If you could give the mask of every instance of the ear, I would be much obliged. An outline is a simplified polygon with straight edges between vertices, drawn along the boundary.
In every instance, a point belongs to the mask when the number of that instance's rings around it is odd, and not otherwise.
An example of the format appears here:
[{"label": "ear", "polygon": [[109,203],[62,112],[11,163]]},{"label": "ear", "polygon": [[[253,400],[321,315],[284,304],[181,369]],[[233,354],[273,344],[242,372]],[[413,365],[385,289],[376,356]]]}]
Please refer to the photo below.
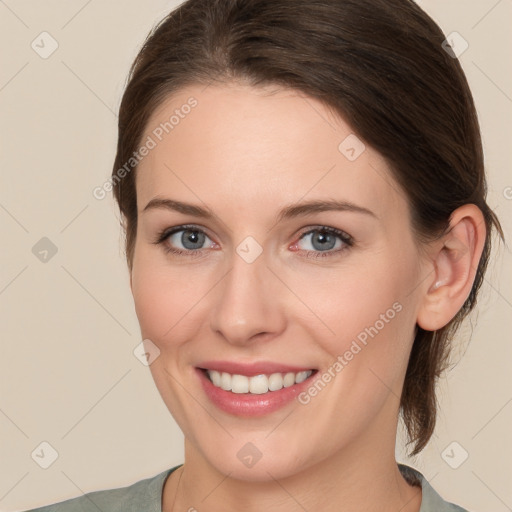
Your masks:
[{"label": "ear", "polygon": [[450,217],[450,225],[447,233],[439,240],[434,243],[430,257],[431,273],[425,283],[424,295],[418,311],[417,324],[422,328],[429,331],[435,331],[447,325],[462,307],[471,291],[484,245],[486,234],[486,227],[484,218],[480,209],[475,204],[466,204],[455,210]]}]

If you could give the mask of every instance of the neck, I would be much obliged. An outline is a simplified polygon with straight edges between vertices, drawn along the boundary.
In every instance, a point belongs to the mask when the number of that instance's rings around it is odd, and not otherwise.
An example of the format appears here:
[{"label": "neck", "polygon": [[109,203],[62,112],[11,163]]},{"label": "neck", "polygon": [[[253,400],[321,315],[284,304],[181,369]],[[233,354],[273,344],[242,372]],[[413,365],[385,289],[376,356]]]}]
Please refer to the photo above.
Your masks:
[{"label": "neck", "polygon": [[419,512],[421,504],[421,488],[409,485],[402,476],[395,459],[396,422],[394,430],[369,432],[361,436],[329,457],[285,478],[275,479],[269,474],[268,480],[255,482],[235,479],[221,473],[186,439],[185,444],[185,463],[183,467],[175,471],[167,481],[163,493],[163,512],[189,511],[200,510],[210,512],[233,512],[237,511],[256,512],[266,509],[278,512],[295,512],[299,510],[322,510],[326,512],[337,512],[341,510],[387,512]]}]

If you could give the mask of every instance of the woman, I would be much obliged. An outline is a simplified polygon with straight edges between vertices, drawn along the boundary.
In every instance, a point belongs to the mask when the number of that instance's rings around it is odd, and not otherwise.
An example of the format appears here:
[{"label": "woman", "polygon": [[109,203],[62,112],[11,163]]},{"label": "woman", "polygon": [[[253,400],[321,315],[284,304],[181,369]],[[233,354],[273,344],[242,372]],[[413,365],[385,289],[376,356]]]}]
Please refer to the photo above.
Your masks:
[{"label": "woman", "polygon": [[188,0],[164,19],[148,38],[133,65],[119,112],[119,138],[111,183],[122,214],[131,287],[149,365],[158,390],[185,435],[185,463],[125,488],[97,492],[40,510],[164,511],[299,510],[368,510],[414,512],[464,510],[444,500],[418,471],[395,461],[395,442],[399,414],[405,423],[413,456],[423,449],[433,433],[436,417],[435,382],[447,365],[451,338],[474,306],[489,258],[493,227],[504,237],[498,220],[488,206],[479,127],[471,93],[460,66],[439,28],[417,5],[407,0]]}]

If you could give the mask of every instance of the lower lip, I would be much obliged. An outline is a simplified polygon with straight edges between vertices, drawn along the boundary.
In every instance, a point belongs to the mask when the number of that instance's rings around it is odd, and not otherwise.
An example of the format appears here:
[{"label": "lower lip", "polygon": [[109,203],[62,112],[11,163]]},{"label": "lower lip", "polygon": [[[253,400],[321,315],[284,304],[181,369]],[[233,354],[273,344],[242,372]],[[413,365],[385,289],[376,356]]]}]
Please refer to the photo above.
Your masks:
[{"label": "lower lip", "polygon": [[311,385],[312,379],[319,372],[315,372],[303,382],[287,387],[277,391],[270,391],[264,394],[238,393],[227,391],[213,385],[203,370],[196,368],[201,384],[208,398],[219,408],[225,412],[238,416],[250,417],[261,416],[271,413],[283,407],[289,403],[300,394],[303,390]]}]

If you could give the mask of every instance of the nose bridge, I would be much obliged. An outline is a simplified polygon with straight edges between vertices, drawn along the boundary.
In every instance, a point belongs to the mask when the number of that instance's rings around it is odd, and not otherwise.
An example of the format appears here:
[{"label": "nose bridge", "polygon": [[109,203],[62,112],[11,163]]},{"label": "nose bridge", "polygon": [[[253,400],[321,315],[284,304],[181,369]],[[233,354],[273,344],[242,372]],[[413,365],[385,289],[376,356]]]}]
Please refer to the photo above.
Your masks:
[{"label": "nose bridge", "polygon": [[216,304],[212,311],[211,328],[222,335],[231,344],[243,344],[249,342],[255,335],[275,333],[282,327],[282,312],[278,304],[278,296],[275,292],[275,284],[270,282],[275,278],[267,266],[269,262],[263,249],[252,237],[247,237],[237,246],[232,258],[232,264],[230,270],[220,284],[220,290],[216,296]]}]

